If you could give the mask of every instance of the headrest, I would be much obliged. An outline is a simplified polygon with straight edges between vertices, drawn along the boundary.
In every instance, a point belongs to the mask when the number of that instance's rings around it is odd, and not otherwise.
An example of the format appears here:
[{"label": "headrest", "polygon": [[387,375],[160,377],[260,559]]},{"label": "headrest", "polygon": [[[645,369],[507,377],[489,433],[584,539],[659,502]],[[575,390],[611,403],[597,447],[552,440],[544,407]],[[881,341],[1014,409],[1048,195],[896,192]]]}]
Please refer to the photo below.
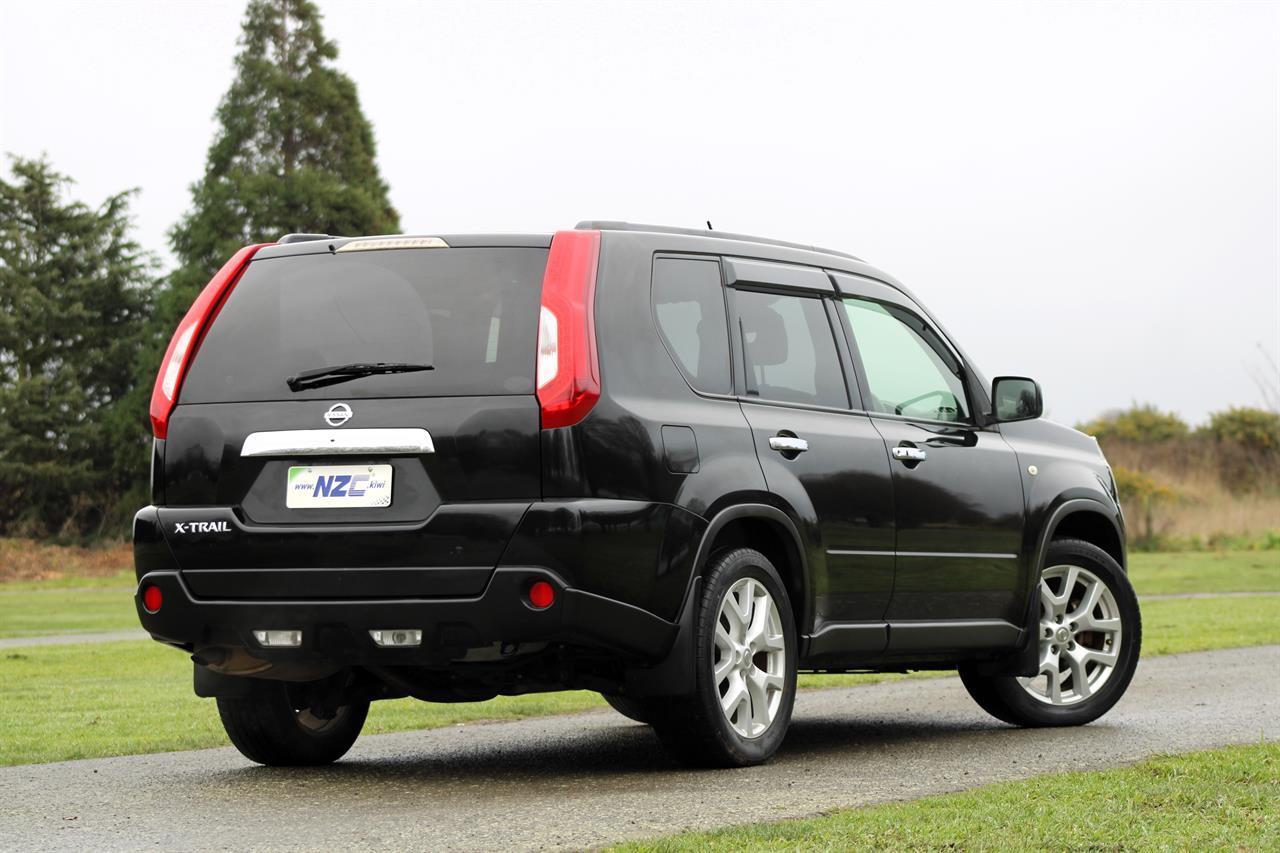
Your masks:
[{"label": "headrest", "polygon": [[752,318],[754,329],[750,327],[745,328],[746,350],[749,363],[758,366],[765,366],[781,364],[787,360],[788,354],[786,331],[783,318],[773,310],[754,312]]}]

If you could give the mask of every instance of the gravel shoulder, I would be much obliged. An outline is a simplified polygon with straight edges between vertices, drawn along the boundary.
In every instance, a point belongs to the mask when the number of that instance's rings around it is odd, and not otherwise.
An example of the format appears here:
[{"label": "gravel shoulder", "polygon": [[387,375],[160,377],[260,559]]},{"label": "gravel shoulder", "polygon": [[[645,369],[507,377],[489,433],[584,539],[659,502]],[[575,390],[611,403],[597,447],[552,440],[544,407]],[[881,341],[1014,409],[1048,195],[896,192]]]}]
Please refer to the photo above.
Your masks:
[{"label": "gravel shoulder", "polygon": [[1143,661],[1127,696],[1103,721],[1078,729],[1018,730],[984,716],[953,677],[801,693],[791,733],[776,761],[764,767],[730,771],[687,771],[665,758],[650,731],[608,711],[363,738],[342,763],[318,770],[276,770],[253,767],[230,748],[0,768],[0,849],[260,849],[339,848],[527,849],[589,846],[630,838],[814,814],[827,809],[909,798],[1056,771],[1107,768],[1157,753],[1186,751],[1275,738],[1280,718],[1280,645],[1160,657]]}]

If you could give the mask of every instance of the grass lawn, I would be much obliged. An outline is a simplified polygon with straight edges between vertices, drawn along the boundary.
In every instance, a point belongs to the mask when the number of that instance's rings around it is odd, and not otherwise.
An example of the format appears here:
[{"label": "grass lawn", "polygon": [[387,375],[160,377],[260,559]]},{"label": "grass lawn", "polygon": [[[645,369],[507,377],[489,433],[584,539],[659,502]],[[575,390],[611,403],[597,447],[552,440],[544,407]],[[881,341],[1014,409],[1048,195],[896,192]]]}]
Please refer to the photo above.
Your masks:
[{"label": "grass lawn", "polygon": [[655,851],[770,849],[803,850],[901,849],[1090,850],[1276,850],[1280,842],[1280,744],[1261,744],[1151,759],[1130,767],[1102,771],[1065,773],[899,803],[842,811],[818,818],[753,825],[704,833],[691,833],[615,848],[620,850]]},{"label": "grass lawn", "polygon": [[1215,592],[1245,592],[1280,591],[1280,551],[1227,551],[1221,552],[1149,553],[1130,553],[1129,558],[1129,576],[1139,595]]},{"label": "grass lawn", "polygon": [[[191,663],[182,653],[149,641],[0,649],[0,721],[0,765],[7,765],[226,745],[213,701],[196,698],[191,691]],[[1207,599],[1152,602],[1145,609],[1145,653],[1162,654],[1214,648],[1280,643],[1280,599]],[[374,703],[365,731],[369,733],[422,729],[480,720],[510,719],[603,707],[603,701],[594,693],[579,691],[494,699],[484,703],[428,704],[408,699]],[[802,688],[834,687],[908,677],[933,677],[937,672],[914,675],[824,675],[800,677]]]},{"label": "grass lawn", "polygon": [[0,586],[0,638],[107,631],[141,630],[132,599],[133,588],[72,588],[56,586],[42,589],[12,590],[7,586]]},{"label": "grass lawn", "polygon": [[[131,571],[116,574],[91,576],[67,575],[52,580],[20,581],[0,584],[0,638],[91,631],[117,631],[139,628],[132,600],[134,578]],[[1131,577],[1140,595],[1205,592],[1247,592],[1280,591],[1280,551],[1222,552],[1131,555]],[[1144,605],[1144,611],[1154,603]]]}]

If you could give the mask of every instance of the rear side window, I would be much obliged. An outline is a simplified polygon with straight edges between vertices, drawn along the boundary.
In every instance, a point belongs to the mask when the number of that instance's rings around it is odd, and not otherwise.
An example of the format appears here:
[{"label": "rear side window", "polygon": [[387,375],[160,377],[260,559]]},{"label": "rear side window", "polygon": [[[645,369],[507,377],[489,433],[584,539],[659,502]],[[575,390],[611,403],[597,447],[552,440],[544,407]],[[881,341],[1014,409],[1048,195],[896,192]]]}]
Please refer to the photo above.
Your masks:
[{"label": "rear side window", "polygon": [[691,385],[700,392],[726,394],[731,391],[729,346],[725,306],[718,261],[674,258],[657,258],[654,263],[652,294],[656,319],[664,342]]},{"label": "rear side window", "polygon": [[[547,250],[534,248],[453,248],[367,251],[255,260],[235,287],[201,346],[180,395],[183,403],[410,396],[508,395],[533,393],[538,315]],[[432,364],[432,371],[364,377],[339,384],[293,392],[286,384],[287,378],[300,372],[358,362],[403,362]]]},{"label": "rear side window", "polygon": [[735,303],[742,328],[747,394],[776,401],[846,408],[849,403],[832,331],[822,300],[816,297],[804,297],[739,290],[735,296]]}]

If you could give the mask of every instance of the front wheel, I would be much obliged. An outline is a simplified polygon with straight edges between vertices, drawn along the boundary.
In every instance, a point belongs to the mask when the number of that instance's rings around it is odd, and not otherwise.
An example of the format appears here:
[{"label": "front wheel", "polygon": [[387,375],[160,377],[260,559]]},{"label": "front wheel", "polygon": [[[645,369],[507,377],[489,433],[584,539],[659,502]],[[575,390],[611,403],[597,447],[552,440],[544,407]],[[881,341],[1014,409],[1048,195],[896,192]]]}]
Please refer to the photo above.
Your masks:
[{"label": "front wheel", "polygon": [[1039,584],[1040,617],[1038,623],[1039,672],[1033,677],[981,676],[971,666],[959,669],[963,684],[978,704],[992,715],[1008,723],[1030,727],[1083,725],[1096,719],[1109,710],[1124,693],[1136,670],[1141,644],[1141,620],[1136,594],[1119,564],[1103,550],[1083,540],[1063,539],[1051,543]]},{"label": "front wheel", "polygon": [[760,552],[742,547],[717,556],[710,565],[695,620],[695,689],[692,695],[667,702],[651,723],[668,750],[678,759],[694,765],[731,767],[755,765],[767,761],[783,742],[790,720],[795,696],[797,649],[796,629],[786,589],[771,562]]},{"label": "front wheel", "polygon": [[308,684],[261,680],[256,682],[249,696],[217,699],[219,713],[228,738],[244,756],[255,762],[270,766],[312,766],[332,763],[343,756],[351,747],[362,729],[369,707],[369,700],[350,700],[335,708],[329,708]]}]

